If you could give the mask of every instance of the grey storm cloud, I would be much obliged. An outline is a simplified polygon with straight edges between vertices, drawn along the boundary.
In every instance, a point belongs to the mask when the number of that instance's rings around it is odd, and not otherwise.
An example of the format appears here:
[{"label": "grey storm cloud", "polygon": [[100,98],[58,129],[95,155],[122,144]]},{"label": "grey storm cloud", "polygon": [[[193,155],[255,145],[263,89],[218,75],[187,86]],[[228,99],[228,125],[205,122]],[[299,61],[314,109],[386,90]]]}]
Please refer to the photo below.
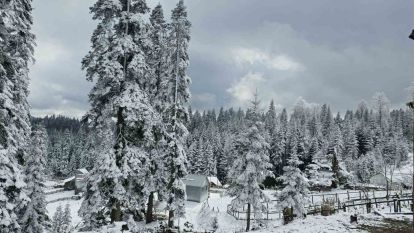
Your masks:
[{"label": "grey storm cloud", "polygon": [[[280,106],[291,107],[300,96],[310,102],[328,103],[336,110],[341,111],[354,107],[362,99],[368,99],[377,91],[385,92],[395,107],[401,107],[407,98],[406,88],[414,79],[414,41],[408,40],[408,34],[414,26],[414,1],[396,0],[337,1],[317,0],[312,1],[294,0],[290,1],[278,0],[187,0],[189,15],[193,25],[190,52],[191,64],[188,72],[192,79],[192,104],[195,109],[217,108],[221,106],[245,107],[256,88],[262,101],[267,104],[272,98]],[[88,109],[88,93],[92,84],[86,81],[80,63],[90,46],[90,37],[95,26],[88,9],[95,2],[92,0],[34,0],[34,31],[37,37],[36,64],[32,67],[31,76],[32,80],[30,100],[33,115],[42,115],[56,113],[80,116]],[[152,6],[161,2],[168,16],[177,1],[166,0],[162,1],[149,1]]]}]

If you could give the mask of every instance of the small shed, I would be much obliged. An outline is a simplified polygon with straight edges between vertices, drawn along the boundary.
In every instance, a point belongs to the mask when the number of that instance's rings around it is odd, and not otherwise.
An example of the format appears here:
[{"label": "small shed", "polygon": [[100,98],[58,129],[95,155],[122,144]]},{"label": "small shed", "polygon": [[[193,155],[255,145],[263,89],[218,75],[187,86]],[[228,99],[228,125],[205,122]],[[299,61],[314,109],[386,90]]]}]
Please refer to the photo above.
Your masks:
[{"label": "small shed", "polygon": [[65,190],[74,190],[76,189],[76,185],[75,181],[76,177],[75,176],[71,176],[73,177],[70,177],[62,181],[64,189]]},{"label": "small shed", "polygon": [[207,177],[203,175],[200,175],[190,174],[184,178],[183,181],[186,186],[186,191],[187,201],[202,202],[206,200],[207,200],[208,196],[209,186],[209,181]]}]

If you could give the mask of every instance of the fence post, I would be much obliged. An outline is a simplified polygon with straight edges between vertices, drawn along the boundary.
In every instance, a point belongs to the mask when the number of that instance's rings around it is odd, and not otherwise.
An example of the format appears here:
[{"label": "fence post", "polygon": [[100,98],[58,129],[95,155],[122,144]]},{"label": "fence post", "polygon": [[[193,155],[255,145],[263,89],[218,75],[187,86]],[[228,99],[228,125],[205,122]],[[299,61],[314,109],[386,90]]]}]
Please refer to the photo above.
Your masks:
[{"label": "fence post", "polygon": [[269,210],[268,203],[266,203],[267,207],[266,211],[267,215],[267,220],[269,220]]},{"label": "fence post", "polygon": [[359,199],[362,199],[361,191],[359,191]]},{"label": "fence post", "polygon": [[394,205],[394,212],[397,213],[398,212],[397,199],[393,199]]},{"label": "fence post", "polygon": [[367,213],[371,213],[371,202],[369,201],[366,205],[367,209]]},{"label": "fence post", "polygon": [[[412,201],[412,199],[407,202],[411,205],[410,206],[411,211],[414,211],[414,203]],[[411,202],[411,203],[410,204],[410,202]]]},{"label": "fence post", "polygon": [[339,213],[341,206],[340,208],[341,204],[341,201],[339,199],[338,204],[338,213]]},{"label": "fence post", "polygon": [[347,190],[347,195],[349,201],[350,199],[349,190]]},{"label": "fence post", "polygon": [[399,200],[397,200],[397,204],[398,212],[401,212],[401,201]]}]

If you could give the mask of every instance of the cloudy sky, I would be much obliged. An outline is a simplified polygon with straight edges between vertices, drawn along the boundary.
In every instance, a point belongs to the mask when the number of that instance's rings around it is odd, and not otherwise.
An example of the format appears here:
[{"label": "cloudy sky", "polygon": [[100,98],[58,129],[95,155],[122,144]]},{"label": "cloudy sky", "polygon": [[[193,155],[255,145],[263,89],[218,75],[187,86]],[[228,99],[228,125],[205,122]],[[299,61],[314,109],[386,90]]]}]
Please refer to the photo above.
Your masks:
[{"label": "cloudy sky", "polygon": [[[192,105],[197,109],[217,108],[221,106],[245,107],[257,87],[262,103],[267,104],[272,98],[278,106],[291,107],[300,96],[309,102],[324,103],[330,104],[334,110],[340,111],[355,107],[361,99],[369,100],[376,91],[384,91],[395,107],[402,107],[407,98],[406,88],[414,79],[414,41],[408,39],[408,35],[414,27],[414,1],[400,0],[355,0],[341,1],[319,0],[186,0],[190,19],[193,24],[190,51],[191,64],[189,74],[193,81],[191,88],[193,96]],[[90,36],[95,26],[88,9],[95,0],[34,0],[34,31],[37,37],[36,62],[31,71],[30,101],[33,115],[40,116],[54,113],[80,117],[88,108],[88,93],[92,84],[86,81],[80,63],[90,46]],[[161,1],[168,17],[177,0],[148,0],[151,6]]]}]

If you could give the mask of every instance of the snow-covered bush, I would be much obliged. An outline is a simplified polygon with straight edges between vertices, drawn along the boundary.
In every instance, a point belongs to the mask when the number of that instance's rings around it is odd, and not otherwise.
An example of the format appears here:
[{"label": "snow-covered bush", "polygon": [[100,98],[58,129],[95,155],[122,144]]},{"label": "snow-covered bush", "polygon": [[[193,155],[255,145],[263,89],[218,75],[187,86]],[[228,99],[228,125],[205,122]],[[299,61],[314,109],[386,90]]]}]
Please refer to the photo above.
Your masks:
[{"label": "snow-covered bush", "polygon": [[187,222],[184,223],[184,227],[183,231],[186,232],[193,232],[194,228],[193,224],[191,224],[191,223],[187,221]]},{"label": "snow-covered bush", "polygon": [[322,204],[321,207],[321,213],[323,216],[327,216],[333,214],[334,212],[335,199],[333,198],[326,198],[328,199],[324,199]]},{"label": "snow-covered bush", "polygon": [[309,187],[308,179],[304,175],[300,169],[298,168],[301,163],[299,160],[298,156],[294,151],[288,161],[288,165],[283,168],[285,174],[279,178],[283,183],[284,187],[281,192],[277,193],[278,202],[278,206],[281,210],[285,210],[287,208],[293,208],[294,213],[299,217],[303,217],[306,213],[305,206],[308,203]]},{"label": "snow-covered bush", "polygon": [[216,212],[212,211],[208,205],[207,203],[204,203],[197,217],[197,222],[199,230],[203,230],[214,231],[218,229],[218,221]]}]

